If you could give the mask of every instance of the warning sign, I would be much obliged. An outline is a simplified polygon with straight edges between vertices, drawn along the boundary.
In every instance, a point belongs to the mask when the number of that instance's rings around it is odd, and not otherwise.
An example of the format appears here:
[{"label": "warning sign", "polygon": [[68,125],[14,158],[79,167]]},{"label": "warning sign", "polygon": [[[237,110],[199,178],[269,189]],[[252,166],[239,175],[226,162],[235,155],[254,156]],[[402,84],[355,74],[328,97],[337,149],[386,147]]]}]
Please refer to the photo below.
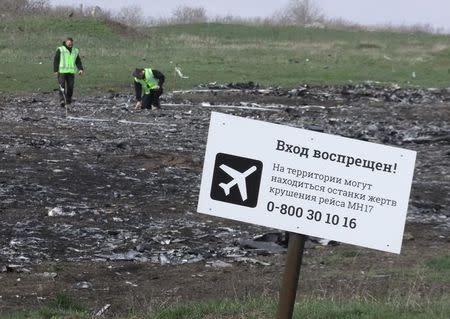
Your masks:
[{"label": "warning sign", "polygon": [[198,206],[198,212],[303,234],[315,236],[395,253],[400,252],[414,168],[416,153],[413,151],[290,127],[213,112],[211,118]]}]

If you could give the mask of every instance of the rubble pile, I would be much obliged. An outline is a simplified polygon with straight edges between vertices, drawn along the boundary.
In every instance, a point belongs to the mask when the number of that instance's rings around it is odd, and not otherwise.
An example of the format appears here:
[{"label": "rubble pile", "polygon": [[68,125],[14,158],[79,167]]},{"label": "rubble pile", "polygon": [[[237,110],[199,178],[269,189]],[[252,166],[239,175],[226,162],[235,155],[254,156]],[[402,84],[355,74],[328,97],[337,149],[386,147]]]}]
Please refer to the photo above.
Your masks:
[{"label": "rubble pile", "polygon": [[290,89],[286,89],[278,87],[263,88],[258,84],[251,81],[244,83],[232,83],[222,84],[212,83],[200,85],[196,89],[192,90],[184,91],[184,93],[195,93],[208,92],[213,94],[244,95],[259,95],[267,97],[274,96],[283,97],[297,102],[307,101],[344,103],[365,102],[374,103],[378,102],[389,103],[418,104],[442,102],[446,102],[450,101],[450,88],[415,88],[409,87],[403,88],[396,84],[388,86],[381,86],[377,83],[371,82],[360,84],[340,86],[313,86],[305,85]]}]

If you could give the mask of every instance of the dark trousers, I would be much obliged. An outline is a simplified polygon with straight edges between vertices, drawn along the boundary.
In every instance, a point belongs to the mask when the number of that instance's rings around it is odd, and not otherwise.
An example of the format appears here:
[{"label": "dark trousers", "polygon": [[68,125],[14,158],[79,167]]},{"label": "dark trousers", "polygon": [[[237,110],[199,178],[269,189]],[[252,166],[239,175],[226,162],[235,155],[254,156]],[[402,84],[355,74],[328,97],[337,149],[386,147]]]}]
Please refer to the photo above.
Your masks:
[{"label": "dark trousers", "polygon": [[155,108],[160,108],[160,97],[163,92],[162,88],[159,89],[154,89],[149,91],[151,92],[148,94],[144,94],[142,98],[142,108],[152,109],[151,108],[152,104]]},{"label": "dark trousers", "polygon": [[[60,101],[69,104],[71,103],[73,92],[75,78],[75,74],[65,73],[59,73],[58,76],[58,82],[60,87],[59,89]],[[62,88],[63,88],[66,99],[65,100],[61,89]]]}]

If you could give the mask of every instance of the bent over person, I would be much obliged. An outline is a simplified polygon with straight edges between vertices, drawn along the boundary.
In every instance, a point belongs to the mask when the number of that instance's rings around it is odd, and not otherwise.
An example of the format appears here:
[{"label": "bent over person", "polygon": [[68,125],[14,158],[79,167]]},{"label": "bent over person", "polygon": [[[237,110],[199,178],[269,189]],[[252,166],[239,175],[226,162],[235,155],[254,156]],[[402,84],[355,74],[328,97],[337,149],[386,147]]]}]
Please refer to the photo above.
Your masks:
[{"label": "bent over person", "polygon": [[60,104],[63,108],[67,104],[71,104],[72,100],[73,91],[75,78],[75,74],[77,70],[80,75],[83,73],[83,68],[80,56],[79,55],[79,50],[73,46],[73,39],[69,37],[64,41],[62,46],[58,47],[54,57],[54,71],[58,78],[60,100]]},{"label": "bent over person", "polygon": [[150,68],[137,68],[133,71],[135,92],[137,102],[136,104],[136,108],[160,109],[160,97],[163,92],[163,86],[165,79],[164,74],[157,70],[153,70]]}]

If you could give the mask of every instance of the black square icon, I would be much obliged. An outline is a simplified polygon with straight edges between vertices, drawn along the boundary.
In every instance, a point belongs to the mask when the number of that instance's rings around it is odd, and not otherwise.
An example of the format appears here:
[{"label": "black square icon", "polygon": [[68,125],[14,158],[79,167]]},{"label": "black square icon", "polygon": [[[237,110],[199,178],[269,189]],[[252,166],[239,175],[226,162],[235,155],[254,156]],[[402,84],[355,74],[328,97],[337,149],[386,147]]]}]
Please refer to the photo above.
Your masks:
[{"label": "black square icon", "polygon": [[219,152],[216,156],[211,191],[210,195],[212,199],[243,206],[255,208],[257,204],[262,172],[263,165],[262,161],[232,155]]}]

